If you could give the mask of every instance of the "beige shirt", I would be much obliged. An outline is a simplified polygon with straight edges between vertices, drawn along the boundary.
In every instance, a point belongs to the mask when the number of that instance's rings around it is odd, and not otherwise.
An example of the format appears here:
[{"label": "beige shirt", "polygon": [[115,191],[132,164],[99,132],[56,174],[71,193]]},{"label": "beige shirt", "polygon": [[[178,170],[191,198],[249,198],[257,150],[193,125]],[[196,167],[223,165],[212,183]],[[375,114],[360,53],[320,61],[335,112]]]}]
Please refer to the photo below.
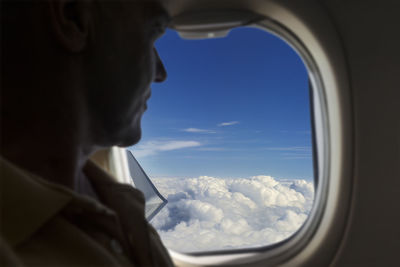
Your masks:
[{"label": "beige shirt", "polygon": [[77,194],[65,187],[49,182],[23,170],[0,157],[0,266],[173,266],[167,251],[162,244],[156,231],[147,222],[144,216],[145,199],[142,193],[129,185],[114,182],[109,176],[92,162],[88,162],[84,169],[85,174],[90,180],[103,204],[89,197]]}]

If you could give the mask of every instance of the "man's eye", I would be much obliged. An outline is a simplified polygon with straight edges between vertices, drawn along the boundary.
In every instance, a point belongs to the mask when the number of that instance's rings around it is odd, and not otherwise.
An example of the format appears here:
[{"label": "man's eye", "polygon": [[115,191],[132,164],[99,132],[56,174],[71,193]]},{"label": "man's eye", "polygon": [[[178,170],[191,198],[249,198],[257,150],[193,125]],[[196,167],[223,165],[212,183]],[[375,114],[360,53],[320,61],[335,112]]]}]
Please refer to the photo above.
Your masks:
[{"label": "man's eye", "polygon": [[163,25],[159,24],[161,25],[156,25],[154,26],[152,32],[154,37],[158,38],[165,34],[166,30],[166,29]]}]

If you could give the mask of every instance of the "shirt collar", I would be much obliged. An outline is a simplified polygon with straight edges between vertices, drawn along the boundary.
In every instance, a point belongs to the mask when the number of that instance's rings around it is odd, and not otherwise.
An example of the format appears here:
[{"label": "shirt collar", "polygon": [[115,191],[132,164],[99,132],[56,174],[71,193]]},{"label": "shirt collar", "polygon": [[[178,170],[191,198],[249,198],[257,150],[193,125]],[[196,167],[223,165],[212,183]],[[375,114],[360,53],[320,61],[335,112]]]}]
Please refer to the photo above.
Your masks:
[{"label": "shirt collar", "polygon": [[47,182],[37,176],[22,170],[5,159],[0,157],[0,175],[1,215],[1,233],[4,238],[13,248],[23,241],[28,238],[61,209],[67,205],[72,200],[72,194],[66,189],[61,186]]},{"label": "shirt collar", "polygon": [[[104,206],[90,197],[78,194],[64,186],[52,183],[22,169],[0,156],[0,233],[10,246],[15,247],[38,231],[44,224],[68,205],[71,204],[88,206],[98,211],[102,211],[109,214],[115,214],[110,208],[115,208],[118,204]],[[113,199],[113,194],[109,195],[107,191],[113,188],[127,187],[128,186],[117,183],[105,172],[94,163],[89,160],[85,166],[84,171],[103,199],[108,201]],[[140,207],[138,210],[144,210],[144,198],[140,192],[132,188],[137,198]]]},{"label": "shirt collar", "polygon": [[124,232],[132,248],[133,256],[140,266],[154,265],[152,261],[151,248],[149,237],[149,227],[144,216],[145,200],[144,195],[138,190],[129,185],[117,183],[110,175],[97,166],[94,162],[88,161],[83,170],[92,183],[101,200],[105,205],[101,204],[93,199],[76,193],[66,187],[49,182],[35,175],[21,169],[4,159],[0,157],[0,234],[9,245],[14,248],[32,236],[47,222],[63,210],[76,206],[83,206],[94,211],[114,216],[117,213]]}]

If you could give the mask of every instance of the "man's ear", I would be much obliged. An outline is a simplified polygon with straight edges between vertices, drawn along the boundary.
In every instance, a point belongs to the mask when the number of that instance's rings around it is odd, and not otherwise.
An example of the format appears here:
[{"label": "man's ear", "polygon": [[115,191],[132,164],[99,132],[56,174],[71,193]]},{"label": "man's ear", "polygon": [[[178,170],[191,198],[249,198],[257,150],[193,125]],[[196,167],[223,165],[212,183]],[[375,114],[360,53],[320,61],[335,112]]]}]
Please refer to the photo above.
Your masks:
[{"label": "man's ear", "polygon": [[89,39],[89,34],[92,16],[91,15],[91,0],[48,0],[49,8],[51,19],[52,27],[57,38],[61,43],[64,48],[71,52],[81,52],[85,47]]}]

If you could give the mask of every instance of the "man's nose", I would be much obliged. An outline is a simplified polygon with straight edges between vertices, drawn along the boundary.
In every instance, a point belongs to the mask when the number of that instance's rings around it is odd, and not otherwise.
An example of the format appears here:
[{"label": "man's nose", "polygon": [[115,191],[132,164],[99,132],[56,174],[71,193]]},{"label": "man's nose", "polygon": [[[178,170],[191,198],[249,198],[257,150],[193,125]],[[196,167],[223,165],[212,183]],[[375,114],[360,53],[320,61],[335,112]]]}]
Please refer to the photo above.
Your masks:
[{"label": "man's nose", "polygon": [[155,77],[154,81],[159,83],[165,81],[167,77],[167,73],[163,63],[162,62],[156,49],[154,49],[154,51],[156,59],[156,70]]}]

